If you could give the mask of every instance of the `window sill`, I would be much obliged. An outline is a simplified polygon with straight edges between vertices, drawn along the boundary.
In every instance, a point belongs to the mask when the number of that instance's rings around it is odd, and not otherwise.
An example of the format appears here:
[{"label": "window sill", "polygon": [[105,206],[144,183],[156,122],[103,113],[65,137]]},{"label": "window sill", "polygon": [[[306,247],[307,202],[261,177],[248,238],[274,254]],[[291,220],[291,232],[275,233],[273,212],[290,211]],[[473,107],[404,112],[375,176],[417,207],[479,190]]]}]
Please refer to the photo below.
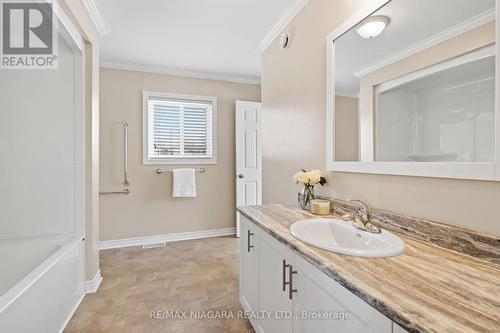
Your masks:
[{"label": "window sill", "polygon": [[156,160],[143,160],[143,165],[210,165],[217,164],[217,160],[216,158],[208,159],[198,159],[192,158],[194,159],[188,159]]}]

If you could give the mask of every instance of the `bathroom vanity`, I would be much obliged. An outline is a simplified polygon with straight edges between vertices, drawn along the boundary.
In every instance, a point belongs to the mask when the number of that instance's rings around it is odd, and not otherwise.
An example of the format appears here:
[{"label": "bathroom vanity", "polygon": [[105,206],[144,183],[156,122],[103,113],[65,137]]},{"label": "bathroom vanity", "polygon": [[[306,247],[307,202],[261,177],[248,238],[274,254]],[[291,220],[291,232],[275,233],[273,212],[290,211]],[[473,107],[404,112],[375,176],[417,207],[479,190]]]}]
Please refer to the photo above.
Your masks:
[{"label": "bathroom vanity", "polygon": [[[381,258],[365,258],[333,253],[305,244],[294,237],[289,230],[295,222],[314,215],[292,206],[275,205],[239,207],[242,224],[240,256],[240,301],[245,311],[249,311],[251,322],[256,332],[276,333],[285,332],[350,332],[397,333],[410,332],[496,332],[500,326],[500,300],[500,269],[499,264],[454,251],[395,232],[405,242],[405,252],[397,256]],[[489,239],[484,242],[496,245],[495,241]]]}]

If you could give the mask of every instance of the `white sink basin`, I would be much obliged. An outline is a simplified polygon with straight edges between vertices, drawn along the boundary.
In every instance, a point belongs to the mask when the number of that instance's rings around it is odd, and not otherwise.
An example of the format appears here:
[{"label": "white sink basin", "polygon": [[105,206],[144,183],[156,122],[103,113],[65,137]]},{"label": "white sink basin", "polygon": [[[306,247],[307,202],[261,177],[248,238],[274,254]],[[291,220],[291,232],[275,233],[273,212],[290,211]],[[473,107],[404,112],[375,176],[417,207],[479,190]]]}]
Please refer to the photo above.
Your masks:
[{"label": "white sink basin", "polygon": [[336,219],[316,218],[301,220],[293,224],[290,228],[292,235],[298,239],[310,245],[333,252],[355,256],[366,257],[382,257],[395,256],[401,254],[405,248],[404,242],[397,236],[385,230],[379,234],[375,234],[359,230],[354,227],[348,222]]}]

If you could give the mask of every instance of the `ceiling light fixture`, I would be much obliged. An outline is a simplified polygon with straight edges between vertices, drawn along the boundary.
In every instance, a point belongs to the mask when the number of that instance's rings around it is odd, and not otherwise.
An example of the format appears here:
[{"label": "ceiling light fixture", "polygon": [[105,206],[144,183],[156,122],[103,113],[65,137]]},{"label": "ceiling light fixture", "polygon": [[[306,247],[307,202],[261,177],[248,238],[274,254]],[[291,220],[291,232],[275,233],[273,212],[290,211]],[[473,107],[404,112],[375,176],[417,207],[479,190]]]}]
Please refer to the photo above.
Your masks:
[{"label": "ceiling light fixture", "polygon": [[382,33],[389,24],[389,18],[385,16],[371,16],[366,19],[360,24],[356,30],[359,36],[363,38],[368,39],[376,37]]}]

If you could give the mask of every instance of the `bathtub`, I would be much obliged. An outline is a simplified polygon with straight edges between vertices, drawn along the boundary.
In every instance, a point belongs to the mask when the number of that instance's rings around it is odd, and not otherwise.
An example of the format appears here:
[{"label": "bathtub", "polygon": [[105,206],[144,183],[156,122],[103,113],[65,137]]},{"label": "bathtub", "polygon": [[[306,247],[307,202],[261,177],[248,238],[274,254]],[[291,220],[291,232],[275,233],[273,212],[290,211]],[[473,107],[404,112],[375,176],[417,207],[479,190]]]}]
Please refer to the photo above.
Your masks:
[{"label": "bathtub", "polygon": [[70,235],[8,240],[0,240],[0,261],[2,265],[0,276],[0,332],[18,333],[54,333],[62,331],[76,308],[85,294],[84,281],[84,238]]}]

